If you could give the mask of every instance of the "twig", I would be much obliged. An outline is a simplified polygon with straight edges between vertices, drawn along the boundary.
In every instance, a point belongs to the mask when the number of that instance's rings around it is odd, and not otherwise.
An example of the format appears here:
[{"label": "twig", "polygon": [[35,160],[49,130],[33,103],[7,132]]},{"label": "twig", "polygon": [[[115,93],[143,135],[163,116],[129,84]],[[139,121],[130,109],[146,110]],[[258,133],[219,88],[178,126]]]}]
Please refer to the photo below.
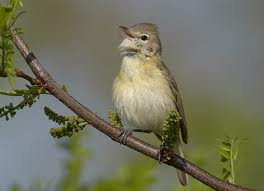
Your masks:
[{"label": "twig", "polygon": [[[16,67],[15,72],[16,77],[22,78],[26,80],[32,85],[36,85],[41,86],[41,81],[37,79],[35,79],[26,74],[21,70],[18,68],[17,69]],[[0,71],[0,77],[7,77],[7,74],[6,73],[2,71],[1,73]]]},{"label": "twig", "polygon": [[26,74],[18,68],[15,69],[16,75],[16,76],[24,79],[30,82],[31,85],[41,85],[41,81],[37,79],[35,79]]},{"label": "twig", "polygon": [[[121,130],[112,126],[101,118],[95,115],[87,108],[81,104],[66,92],[62,90],[60,86],[55,82],[47,71],[43,68],[34,55],[20,37],[17,33],[13,27],[11,30],[11,34],[14,43],[37,78],[44,85],[45,89],[49,92],[75,113],[89,123],[89,124],[109,137],[114,141],[119,142]],[[253,191],[253,189],[245,188],[226,182],[212,175],[188,161],[182,158],[177,155],[172,153],[169,159],[161,162],[174,167],[181,170],[200,181],[212,188],[216,190],[223,191]],[[130,136],[122,143],[126,146],[158,161],[159,148],[153,146],[133,136]]]}]

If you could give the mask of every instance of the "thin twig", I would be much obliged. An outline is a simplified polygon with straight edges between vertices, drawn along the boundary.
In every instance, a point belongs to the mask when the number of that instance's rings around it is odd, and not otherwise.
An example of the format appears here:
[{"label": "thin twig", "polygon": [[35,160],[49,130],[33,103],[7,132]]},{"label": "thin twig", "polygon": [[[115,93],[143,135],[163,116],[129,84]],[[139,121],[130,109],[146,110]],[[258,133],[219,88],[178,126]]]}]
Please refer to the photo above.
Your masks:
[{"label": "thin twig", "polygon": [[16,76],[24,79],[30,82],[31,85],[41,85],[41,81],[37,79],[35,79],[26,74],[21,70],[18,68],[15,69],[16,75]]},{"label": "thin twig", "polygon": [[[66,92],[62,90],[60,86],[55,82],[47,71],[43,68],[34,55],[23,41],[16,31],[12,27],[11,31],[11,35],[14,43],[39,81],[41,81],[47,91],[49,92],[75,113],[89,123],[89,124],[109,137],[114,141],[119,142],[121,130],[112,126],[101,118],[95,115],[87,108],[81,104]],[[169,159],[161,162],[174,167],[181,170],[200,181],[212,188],[216,190],[223,191],[253,191],[253,189],[245,188],[226,182],[210,174],[204,170],[198,167],[192,163],[182,158],[177,155],[172,153]],[[130,136],[122,143],[126,146],[143,154],[156,160],[158,159],[159,148],[153,146],[133,136]]]},{"label": "thin twig", "polygon": [[[36,85],[41,86],[41,81],[37,79],[35,79],[30,76],[26,74],[21,70],[18,68],[17,69],[16,67],[15,72],[16,77],[22,78],[26,80],[32,85]],[[7,74],[5,72],[1,71],[0,73],[0,77],[7,77]]]}]

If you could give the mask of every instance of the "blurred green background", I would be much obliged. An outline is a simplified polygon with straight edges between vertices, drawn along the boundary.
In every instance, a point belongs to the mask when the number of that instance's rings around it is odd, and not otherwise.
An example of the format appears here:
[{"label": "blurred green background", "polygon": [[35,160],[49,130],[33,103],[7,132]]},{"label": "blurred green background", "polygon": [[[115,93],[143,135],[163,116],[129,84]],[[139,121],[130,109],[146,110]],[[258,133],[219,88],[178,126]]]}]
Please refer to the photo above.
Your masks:
[{"label": "blurred green background", "polygon": [[[220,176],[219,154],[216,152],[217,140],[225,135],[247,137],[248,141],[241,146],[237,170],[237,183],[250,187],[261,189],[264,187],[263,179],[264,141],[261,137],[264,133],[263,124],[264,98],[264,34],[263,11],[264,1],[230,0],[215,1],[207,0],[174,0],[169,1],[147,0],[124,1],[120,0],[109,1],[97,0],[90,1],[72,0],[24,0],[24,9],[28,12],[16,23],[25,29],[24,39],[32,49],[42,64],[59,83],[66,84],[70,93],[83,104],[87,106],[105,118],[109,108],[113,108],[111,101],[111,89],[113,80],[119,69],[120,63],[117,47],[120,41],[118,33],[118,25],[130,25],[141,22],[152,22],[158,25],[163,46],[163,54],[165,62],[174,74],[180,88],[189,125],[189,144],[184,147],[187,158],[210,172]],[[64,169],[63,161],[67,159],[66,153],[56,146],[59,141],[51,137],[48,133],[49,128],[54,126],[43,113],[43,106],[47,105],[60,112],[66,114],[72,113],[55,99],[44,95],[39,102],[31,108],[18,113],[15,118],[7,122],[2,118],[0,122],[0,189],[7,190],[12,184],[17,183],[24,186],[30,185],[34,179],[38,178],[53,183],[63,177]],[[83,170],[82,182],[92,184],[100,179],[109,177],[124,165],[129,165],[144,159],[145,157],[113,142],[104,135],[89,127],[89,135],[83,142],[92,152],[89,162]],[[175,169],[157,163],[153,175],[156,180],[150,190],[173,190],[178,183]],[[16,64],[24,70],[30,73],[23,59],[17,54]],[[0,101],[1,106],[9,103],[13,99],[1,96]],[[9,89],[7,82],[2,78],[0,82],[2,89]],[[154,137],[149,135],[144,137],[157,145],[159,144]],[[24,81],[17,81],[18,87],[23,87]]]}]

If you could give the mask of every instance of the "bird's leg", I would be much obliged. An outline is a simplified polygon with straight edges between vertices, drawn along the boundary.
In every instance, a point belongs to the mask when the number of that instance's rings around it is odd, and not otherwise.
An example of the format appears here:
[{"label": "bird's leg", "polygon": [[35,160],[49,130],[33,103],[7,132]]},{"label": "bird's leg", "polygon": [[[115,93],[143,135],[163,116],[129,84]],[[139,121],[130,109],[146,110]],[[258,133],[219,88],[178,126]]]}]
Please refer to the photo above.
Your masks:
[{"label": "bird's leg", "polygon": [[160,148],[158,152],[158,162],[161,163],[161,162],[165,163],[170,160],[171,160],[171,156],[173,155],[173,150],[172,150],[168,148],[162,144],[161,146],[160,144]]},{"label": "bird's leg", "polygon": [[160,147],[158,153],[158,162],[161,163],[163,154],[163,150],[165,149],[163,145],[160,145]]},{"label": "bird's leg", "polygon": [[[164,150],[167,148],[162,144],[161,144],[159,149],[157,157],[158,157],[158,161],[160,164],[163,158],[163,156]],[[162,141],[162,136],[156,133],[155,134],[160,141]]]},{"label": "bird's leg", "polygon": [[119,136],[120,137],[120,141],[119,141],[121,145],[127,138],[127,137],[133,134],[133,132],[140,132],[145,133],[149,133],[153,132],[151,130],[137,129],[122,129],[122,130]]}]

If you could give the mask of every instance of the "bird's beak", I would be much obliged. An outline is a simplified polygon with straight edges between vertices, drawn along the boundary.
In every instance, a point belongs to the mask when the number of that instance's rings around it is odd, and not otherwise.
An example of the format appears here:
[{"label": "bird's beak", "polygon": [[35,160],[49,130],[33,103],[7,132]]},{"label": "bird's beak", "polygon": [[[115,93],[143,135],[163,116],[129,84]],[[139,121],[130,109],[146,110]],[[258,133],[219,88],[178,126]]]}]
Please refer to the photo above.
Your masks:
[{"label": "bird's beak", "polygon": [[121,32],[127,36],[132,37],[130,38],[135,38],[135,37],[129,28],[123,26],[119,26],[119,28],[123,31]]}]

